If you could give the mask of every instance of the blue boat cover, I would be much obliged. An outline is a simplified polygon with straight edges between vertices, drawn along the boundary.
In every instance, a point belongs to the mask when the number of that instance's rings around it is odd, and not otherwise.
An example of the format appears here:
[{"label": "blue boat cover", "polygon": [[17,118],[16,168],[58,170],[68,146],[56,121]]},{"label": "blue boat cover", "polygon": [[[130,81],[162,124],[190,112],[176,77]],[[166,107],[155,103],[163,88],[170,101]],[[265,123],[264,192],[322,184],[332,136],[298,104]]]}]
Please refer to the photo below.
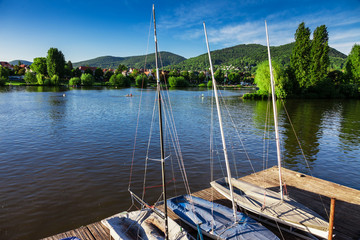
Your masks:
[{"label": "blue boat cover", "polygon": [[222,239],[244,239],[275,240],[279,239],[276,235],[256,221],[241,212],[237,212],[237,220],[234,224],[233,213],[232,209],[219,204],[215,203],[196,197],[188,195],[184,195],[167,200],[168,207],[183,220],[189,224],[195,229],[199,226],[201,230],[204,234],[213,238]]}]

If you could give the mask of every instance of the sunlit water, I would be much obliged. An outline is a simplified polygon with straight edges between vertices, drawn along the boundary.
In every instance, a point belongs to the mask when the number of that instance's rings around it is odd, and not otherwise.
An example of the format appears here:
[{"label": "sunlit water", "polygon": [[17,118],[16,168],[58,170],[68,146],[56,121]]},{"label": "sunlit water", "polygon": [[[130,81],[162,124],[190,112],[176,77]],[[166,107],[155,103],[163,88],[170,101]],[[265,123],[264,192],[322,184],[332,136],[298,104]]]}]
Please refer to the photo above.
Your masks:
[{"label": "sunlit water", "polygon": [[[131,165],[134,158],[130,188],[140,195],[143,184],[145,156],[155,159],[159,158],[157,120],[153,124],[151,148],[147,151],[150,130],[155,100],[155,92],[152,88],[142,92],[138,89],[60,89],[36,87],[1,88],[0,97],[0,239],[36,239],[65,231],[100,220],[111,215],[128,209],[132,205],[128,190]],[[287,100],[284,107],[279,103],[279,122],[283,160],[285,167],[351,187],[360,189],[360,100]],[[191,190],[195,191],[209,186],[211,178],[210,157],[210,129],[213,121],[215,140],[212,152],[214,156],[214,178],[222,177],[224,167],[217,122],[216,112],[212,112],[212,90],[168,90],[182,153]],[[239,177],[263,169],[264,152],[269,152],[268,168],[276,164],[276,156],[273,129],[270,125],[270,135],[263,135],[268,101],[244,101],[239,98],[244,92],[239,90],[220,91],[228,108],[223,107],[225,133],[228,140],[229,153],[234,176]],[[174,154],[167,150],[167,177],[170,196],[185,193]],[[160,164],[155,161],[149,161],[145,186],[151,187],[161,184]],[[159,188],[147,188],[147,199],[151,205],[158,199]],[[271,140],[269,147],[264,147],[264,138]],[[165,135],[166,142],[172,142],[168,131]],[[136,144],[134,144],[137,122],[138,126]],[[251,167],[245,153],[247,153],[252,163]],[[291,122],[287,119],[285,109],[290,116]],[[134,97],[124,97],[131,92]],[[272,114],[267,117],[272,123]],[[166,114],[166,122],[168,126],[169,119]],[[297,138],[301,144],[301,149],[297,143]],[[293,134],[292,125],[297,135]],[[227,112],[232,116],[227,118]],[[134,145],[136,150],[133,157]]]}]

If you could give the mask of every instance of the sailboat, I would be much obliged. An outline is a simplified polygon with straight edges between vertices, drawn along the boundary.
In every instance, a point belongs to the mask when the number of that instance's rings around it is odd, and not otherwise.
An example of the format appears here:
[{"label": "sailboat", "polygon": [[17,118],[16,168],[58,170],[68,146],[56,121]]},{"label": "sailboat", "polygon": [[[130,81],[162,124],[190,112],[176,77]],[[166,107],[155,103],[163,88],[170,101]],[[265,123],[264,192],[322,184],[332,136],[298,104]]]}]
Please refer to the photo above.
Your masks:
[{"label": "sailboat", "polygon": [[156,239],[187,240],[192,239],[183,229],[183,228],[170,218],[168,217],[167,210],[167,202],[165,174],[165,164],[163,132],[163,126],[161,101],[160,80],[158,64],[158,51],[156,31],[155,9],[153,4],[152,12],[153,11],[154,30],[155,48],[156,71],[157,77],[157,91],[159,118],[160,142],[161,159],[160,159],[162,171],[162,191],[164,207],[164,213],[155,207],[150,206],[129,189],[130,194],[133,200],[137,201],[143,207],[139,210],[130,212],[123,212],[115,215],[103,220],[102,224],[109,228],[111,236],[116,240],[139,239],[149,240]]},{"label": "sailboat", "polygon": [[[329,225],[321,216],[312,210],[289,197],[284,195],[283,190],[281,167],[281,158],[279,134],[277,118],[277,111],[275,99],[275,87],[271,61],[267,24],[265,20],[268,55],[270,71],[271,88],[274,120],[277,151],[278,168],[280,185],[280,192],[277,192],[257,186],[241,180],[224,178],[211,182],[211,186],[223,195],[229,199],[233,199],[240,207],[263,218],[272,220],[289,227],[289,231],[294,233],[291,228],[298,229],[317,237],[326,238],[328,237]],[[236,194],[232,194],[232,188],[236,188]]]},{"label": "sailboat", "polygon": [[[265,239],[274,240],[279,238],[269,230],[258,222],[243,213],[237,211],[237,207],[234,201],[232,201],[232,209],[219,204],[214,203],[191,195],[183,195],[167,200],[169,208],[183,221],[195,229],[201,237],[204,235],[214,239]],[[211,72],[216,102],[221,133],[228,176],[231,182],[231,172],[228,162],[224,135],[222,125],[221,113],[220,111],[216,83],[213,70],[210,52],[205,23],[203,24],[207,45]],[[232,188],[230,192],[232,194]]]}]

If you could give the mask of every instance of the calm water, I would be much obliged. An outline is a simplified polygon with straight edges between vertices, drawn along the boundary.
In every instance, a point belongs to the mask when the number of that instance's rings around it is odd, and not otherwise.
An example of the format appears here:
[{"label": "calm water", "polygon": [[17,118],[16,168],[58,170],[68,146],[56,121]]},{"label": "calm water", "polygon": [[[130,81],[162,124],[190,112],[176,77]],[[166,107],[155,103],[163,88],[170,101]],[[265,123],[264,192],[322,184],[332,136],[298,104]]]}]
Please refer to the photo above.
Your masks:
[{"label": "calm water", "polygon": [[[155,96],[154,89],[145,90],[142,95],[138,89],[99,89],[95,90],[75,89],[65,90],[37,87],[18,87],[13,89],[5,88],[0,89],[0,239],[36,239],[65,231],[100,220],[111,215],[128,209],[131,205],[128,189],[134,142],[140,100],[142,101],[133,170],[131,188],[139,193],[143,179],[143,171]],[[285,167],[308,173],[307,164],[314,176],[355,188],[360,189],[360,100],[293,100],[286,101],[285,105],[303,149],[307,162],[304,161],[284,108],[279,104],[279,121]],[[210,177],[210,135],[212,92],[207,90],[171,90],[170,93],[173,112],[191,189],[195,191],[209,186]],[[265,114],[268,102],[264,101],[243,101],[239,98],[244,91],[221,91],[255,171],[263,170],[263,148]],[[253,171],[245,157],[243,148],[237,138],[229,117],[224,117],[226,133],[229,141],[228,149],[238,150],[231,157],[236,158],[233,174],[240,177]],[[159,163],[150,161],[147,174],[147,187],[160,184]],[[214,178],[222,176],[223,166],[220,147],[215,148]],[[176,185],[170,184],[169,195],[184,193],[179,172],[175,170]],[[148,188],[147,199],[152,204],[158,197],[158,188]],[[269,166],[275,165],[275,145],[271,142],[269,148]],[[149,158],[158,158],[158,147],[153,147],[149,153]],[[167,161],[169,181],[173,178],[170,164],[173,158]],[[158,136],[154,131],[152,141],[156,145]],[[124,96],[130,92],[135,96],[131,98]],[[153,127],[156,131],[157,125],[156,121]],[[274,138],[272,133],[267,138]],[[214,142],[220,143],[217,137]]]}]

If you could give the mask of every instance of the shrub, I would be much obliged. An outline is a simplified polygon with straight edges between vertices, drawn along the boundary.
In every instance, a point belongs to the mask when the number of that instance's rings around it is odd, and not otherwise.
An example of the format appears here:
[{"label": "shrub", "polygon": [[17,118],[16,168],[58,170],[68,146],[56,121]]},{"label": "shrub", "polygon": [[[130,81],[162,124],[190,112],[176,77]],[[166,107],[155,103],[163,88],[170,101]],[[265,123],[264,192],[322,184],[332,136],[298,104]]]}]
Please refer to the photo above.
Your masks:
[{"label": "shrub", "polygon": [[69,80],[69,85],[81,85],[81,79],[78,77],[74,77]]},{"label": "shrub", "polygon": [[204,87],[208,86],[204,83],[202,83],[197,86],[199,87]]},{"label": "shrub", "polygon": [[172,87],[187,87],[189,86],[189,82],[182,76],[178,77],[171,76],[173,77],[170,77],[168,81],[171,88]]},{"label": "shrub", "polygon": [[129,79],[120,73],[121,74],[116,74],[112,75],[109,81],[110,83],[110,85],[120,87],[130,87],[131,83]]},{"label": "shrub", "polygon": [[39,85],[43,85],[44,83],[44,76],[42,74],[38,73],[36,76],[37,82]]},{"label": "shrub", "polygon": [[94,77],[91,75],[93,74],[85,73],[81,75],[81,84],[84,86],[92,86],[94,82]]},{"label": "shrub", "polygon": [[53,75],[51,78],[50,83],[51,81],[51,85],[55,85],[53,86],[59,85],[60,81],[60,79],[58,75]]},{"label": "shrub", "polygon": [[212,88],[212,80],[211,80],[207,82],[207,87]]},{"label": "shrub", "polygon": [[148,80],[146,75],[142,74],[137,76],[135,81],[136,85],[136,87],[142,88],[146,88],[147,86]]},{"label": "shrub", "polygon": [[24,81],[28,84],[35,84],[37,83],[37,79],[35,75],[35,74],[32,73],[32,72],[28,72],[25,74]]}]

